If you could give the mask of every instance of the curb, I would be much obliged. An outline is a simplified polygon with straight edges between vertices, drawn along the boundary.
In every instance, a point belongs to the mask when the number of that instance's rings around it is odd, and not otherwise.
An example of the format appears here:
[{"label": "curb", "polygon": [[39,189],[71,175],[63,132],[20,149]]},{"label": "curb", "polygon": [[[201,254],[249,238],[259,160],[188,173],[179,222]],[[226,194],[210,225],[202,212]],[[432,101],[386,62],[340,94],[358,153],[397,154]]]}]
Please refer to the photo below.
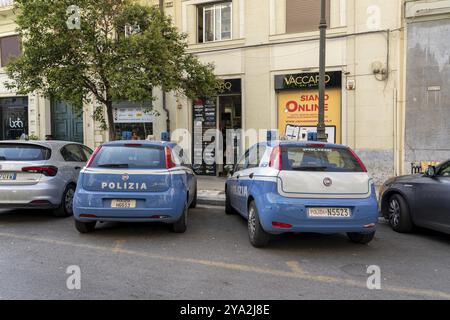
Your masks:
[{"label": "curb", "polygon": [[197,202],[197,204],[201,205],[214,206],[219,206],[224,207],[225,205],[225,199],[220,199],[214,198],[216,199],[203,197],[198,197]]}]

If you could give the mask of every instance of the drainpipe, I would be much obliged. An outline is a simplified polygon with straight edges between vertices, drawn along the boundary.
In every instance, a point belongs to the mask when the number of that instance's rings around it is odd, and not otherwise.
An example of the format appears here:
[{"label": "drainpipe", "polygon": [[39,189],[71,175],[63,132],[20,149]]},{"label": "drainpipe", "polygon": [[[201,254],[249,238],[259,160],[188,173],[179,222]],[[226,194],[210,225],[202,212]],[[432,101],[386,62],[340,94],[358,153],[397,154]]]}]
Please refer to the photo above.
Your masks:
[{"label": "drainpipe", "polygon": [[[162,92],[162,107],[164,111],[166,114],[166,130],[169,134],[169,137],[171,132],[170,127],[170,115],[169,111],[167,107],[167,99],[164,84],[161,88]],[[162,14],[164,15],[164,0],[159,0],[159,7]]]}]

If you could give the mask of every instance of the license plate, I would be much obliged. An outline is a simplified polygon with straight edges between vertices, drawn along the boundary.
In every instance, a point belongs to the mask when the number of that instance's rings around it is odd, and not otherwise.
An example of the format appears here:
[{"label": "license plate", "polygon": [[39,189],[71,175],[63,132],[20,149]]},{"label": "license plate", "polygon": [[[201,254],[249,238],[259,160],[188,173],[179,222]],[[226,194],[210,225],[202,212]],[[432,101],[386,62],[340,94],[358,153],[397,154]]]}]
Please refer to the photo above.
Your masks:
[{"label": "license plate", "polygon": [[310,217],[327,218],[325,217],[338,218],[346,218],[351,217],[351,209],[349,208],[309,208],[308,211],[308,216]]},{"label": "license plate", "polygon": [[136,208],[136,200],[124,199],[114,199],[113,201],[112,199],[111,206],[113,208]]},{"label": "license plate", "polygon": [[7,181],[12,181],[16,180],[16,174],[14,173],[2,173],[4,174],[0,174],[0,180]]}]

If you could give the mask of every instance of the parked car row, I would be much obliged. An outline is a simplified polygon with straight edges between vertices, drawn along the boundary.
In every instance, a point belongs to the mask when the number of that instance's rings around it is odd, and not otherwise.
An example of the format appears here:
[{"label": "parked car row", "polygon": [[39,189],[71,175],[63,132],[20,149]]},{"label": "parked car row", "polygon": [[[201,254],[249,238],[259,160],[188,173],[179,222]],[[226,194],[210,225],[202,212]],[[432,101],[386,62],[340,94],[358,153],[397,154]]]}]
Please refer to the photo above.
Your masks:
[{"label": "parked car row", "polygon": [[[248,233],[251,244],[256,247],[266,247],[272,237],[284,233],[346,233],[352,242],[367,244],[374,238],[380,209],[395,231],[408,233],[416,225],[450,233],[450,161],[436,167],[430,167],[427,173],[390,179],[382,186],[378,203],[374,183],[361,160],[354,151],[344,145],[310,142],[271,141],[259,143],[246,151],[235,166],[227,168],[230,172],[225,186],[227,214],[239,214],[248,221]],[[189,208],[195,208],[197,201],[197,179],[183,150],[175,143],[150,141],[118,141],[104,144],[93,151],[82,144],[56,141],[35,142],[27,141],[2,141],[0,145],[0,208],[29,208],[52,209],[56,216],[74,216],[76,229],[82,234],[94,231],[97,222],[115,221],[122,222],[162,222],[171,225],[173,231],[179,233],[186,232]]]}]

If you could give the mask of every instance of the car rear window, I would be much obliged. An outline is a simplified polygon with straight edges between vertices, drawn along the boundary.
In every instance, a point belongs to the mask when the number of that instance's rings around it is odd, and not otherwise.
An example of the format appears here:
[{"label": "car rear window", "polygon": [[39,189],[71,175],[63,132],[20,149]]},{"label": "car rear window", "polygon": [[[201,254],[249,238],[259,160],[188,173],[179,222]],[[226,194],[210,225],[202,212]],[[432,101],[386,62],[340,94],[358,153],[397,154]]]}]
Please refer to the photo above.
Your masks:
[{"label": "car rear window", "polygon": [[166,168],[165,155],[165,151],[163,147],[153,146],[126,146],[121,145],[117,146],[103,146],[92,161],[91,167],[98,168],[120,168],[143,169],[161,169]]},{"label": "car rear window", "polygon": [[51,150],[45,147],[36,145],[18,144],[0,144],[0,161],[41,161],[50,159],[51,154]]},{"label": "car rear window", "polygon": [[303,147],[291,146],[291,147],[282,147],[282,164],[283,170],[300,171],[311,171],[334,172],[364,172],[364,170],[359,163],[350,150],[343,148],[311,147]]}]

